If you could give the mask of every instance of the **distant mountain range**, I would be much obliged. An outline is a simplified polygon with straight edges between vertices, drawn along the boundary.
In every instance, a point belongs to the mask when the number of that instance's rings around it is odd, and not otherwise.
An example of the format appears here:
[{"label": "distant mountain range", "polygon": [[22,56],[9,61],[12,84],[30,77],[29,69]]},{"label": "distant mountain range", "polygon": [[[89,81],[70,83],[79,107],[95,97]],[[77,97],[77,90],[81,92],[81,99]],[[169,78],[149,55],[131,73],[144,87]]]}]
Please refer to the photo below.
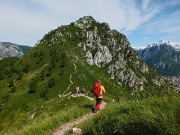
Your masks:
[{"label": "distant mountain range", "polygon": [[161,75],[166,76],[176,76],[180,75],[180,45],[175,44],[165,40],[164,40],[159,41],[159,42],[148,45],[146,47],[142,48],[134,48],[137,54],[143,61],[156,69]]},{"label": "distant mountain range", "polygon": [[31,49],[32,47],[25,45],[20,45],[8,42],[0,42],[0,60],[6,57],[21,57]]}]

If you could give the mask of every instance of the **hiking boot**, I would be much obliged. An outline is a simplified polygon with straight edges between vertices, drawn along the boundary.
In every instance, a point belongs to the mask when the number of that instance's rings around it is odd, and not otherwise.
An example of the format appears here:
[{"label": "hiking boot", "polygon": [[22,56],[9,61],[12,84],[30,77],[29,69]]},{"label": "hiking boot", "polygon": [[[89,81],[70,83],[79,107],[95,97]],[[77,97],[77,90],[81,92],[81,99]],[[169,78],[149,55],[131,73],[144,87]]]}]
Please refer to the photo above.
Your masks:
[{"label": "hiking boot", "polygon": [[95,109],[96,108],[92,108],[92,113]]},{"label": "hiking boot", "polygon": [[93,113],[97,113],[97,110],[95,109],[91,112]]}]

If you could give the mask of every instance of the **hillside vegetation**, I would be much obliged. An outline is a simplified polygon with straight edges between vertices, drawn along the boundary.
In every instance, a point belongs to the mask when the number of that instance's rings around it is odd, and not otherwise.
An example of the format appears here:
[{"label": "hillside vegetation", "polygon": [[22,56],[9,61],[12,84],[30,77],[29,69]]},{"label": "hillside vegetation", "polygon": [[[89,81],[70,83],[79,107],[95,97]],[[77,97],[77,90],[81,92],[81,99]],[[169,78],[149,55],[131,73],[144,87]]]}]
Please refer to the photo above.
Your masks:
[{"label": "hillside vegetation", "polygon": [[[167,129],[167,134],[178,133],[180,122],[179,124],[178,110],[179,102],[178,95],[171,84],[166,80],[162,79],[158,73],[140,60],[134,52],[125,36],[114,30],[110,30],[109,26],[105,23],[96,22],[92,17],[84,17],[69,25],[59,27],[45,35],[41,41],[25,55],[21,58],[6,58],[0,61],[0,109],[0,134],[33,134],[43,135],[49,133],[57,128],[64,123],[70,121],[90,112],[95,103],[83,97],[71,97],[75,92],[74,88],[78,84],[80,87],[85,86],[87,96],[93,96],[90,92],[92,88],[92,84],[97,80],[101,80],[107,91],[104,99],[107,103],[107,108],[100,119],[105,119],[98,124],[100,129],[98,131],[93,125],[97,120],[96,118],[90,121],[89,127],[84,127],[83,132],[89,134],[98,134],[96,131],[102,132],[102,134],[114,134],[118,133],[127,134],[134,134],[134,130],[128,130],[129,124],[135,128],[133,129],[145,128],[149,118],[150,113],[150,119],[159,125],[161,122],[158,115],[156,120],[154,120],[155,111],[151,114],[151,109],[162,112],[164,116],[162,121],[166,123],[169,118],[164,112],[166,105],[172,106],[169,112],[172,117],[178,121],[172,121],[173,131],[168,132],[170,127],[162,124],[162,128]],[[107,124],[114,123],[115,118],[118,126],[106,132],[102,131]],[[159,128],[159,126],[150,125],[149,130]],[[160,101],[160,107],[152,106]],[[58,94],[64,95],[64,97],[59,99]],[[138,114],[144,107],[144,112]],[[130,123],[134,118],[134,123]],[[149,113],[145,111],[146,107]],[[137,108],[133,110],[136,105]],[[172,96],[172,100],[169,101]],[[119,113],[124,115],[118,115]],[[112,100],[117,102],[112,102]]]},{"label": "hillside vegetation", "polygon": [[94,134],[98,135],[100,134],[105,135],[103,134],[110,135],[108,134],[125,135],[153,135],[179,135],[180,129],[179,125],[180,123],[180,112],[179,114],[180,108],[180,103],[178,97],[165,97],[161,98],[150,98],[142,100],[126,101],[121,101],[123,102],[109,104],[104,112],[100,113],[94,118],[91,120],[84,122],[78,126],[82,129],[84,135],[85,134]]}]

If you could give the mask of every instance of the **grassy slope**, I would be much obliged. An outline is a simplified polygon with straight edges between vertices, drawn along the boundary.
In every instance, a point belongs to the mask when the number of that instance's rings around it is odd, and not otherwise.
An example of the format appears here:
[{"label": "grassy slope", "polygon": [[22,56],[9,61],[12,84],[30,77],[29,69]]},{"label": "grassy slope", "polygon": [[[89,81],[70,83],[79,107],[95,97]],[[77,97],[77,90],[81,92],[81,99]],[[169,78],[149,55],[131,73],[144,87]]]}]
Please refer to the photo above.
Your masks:
[{"label": "grassy slope", "polygon": [[150,98],[142,100],[137,100],[123,101],[119,103],[114,103],[108,104],[106,108],[103,112],[99,112],[96,117],[91,120],[85,122],[80,124],[79,126],[82,130],[84,135],[85,134],[98,135],[102,134],[104,135],[115,134],[122,135],[124,134],[129,135],[133,134],[142,135],[150,135],[154,134],[158,135],[162,134],[163,135],[178,135],[180,131],[180,102],[179,97],[174,97],[170,96],[172,97]]},{"label": "grassy slope", "polygon": [[[91,110],[95,102],[89,102],[89,100],[84,98],[69,98],[69,95],[62,100],[58,100],[57,96],[62,93],[66,90],[70,83],[70,76],[72,75],[71,79],[73,83],[70,88],[65,94],[70,93],[68,92],[74,93],[74,89],[76,84],[80,84],[80,87],[84,86],[89,93],[95,80],[101,79],[105,86],[108,91],[105,100],[109,100],[116,97],[113,93],[119,89],[121,89],[114,83],[110,82],[107,78],[109,77],[103,68],[99,68],[92,66],[87,65],[81,57],[77,47],[72,46],[74,45],[73,41],[70,41],[65,44],[65,47],[59,45],[55,45],[49,46],[45,44],[42,44],[32,49],[30,53],[26,54],[24,57],[19,59],[14,65],[17,72],[13,73],[11,78],[6,78],[6,79],[0,81],[0,86],[3,87],[3,91],[1,95],[5,100],[1,102],[0,122],[1,128],[0,134],[6,134],[4,133],[13,134],[27,134],[25,133],[32,134],[43,134],[50,131],[55,128],[56,128],[65,122],[75,118],[86,113]],[[33,80],[34,81],[37,82],[37,89],[35,93],[29,94],[29,86]],[[11,87],[8,87],[10,79],[12,79],[14,83],[14,87],[16,88],[16,92],[11,92]],[[54,85],[50,89],[48,85],[51,78],[54,78]],[[23,72],[21,79],[17,79],[20,72]],[[25,67],[28,67],[28,71],[23,71]],[[77,72],[75,72],[75,65],[77,68]],[[30,118],[34,115],[33,119]],[[65,111],[67,115],[64,114]]]}]

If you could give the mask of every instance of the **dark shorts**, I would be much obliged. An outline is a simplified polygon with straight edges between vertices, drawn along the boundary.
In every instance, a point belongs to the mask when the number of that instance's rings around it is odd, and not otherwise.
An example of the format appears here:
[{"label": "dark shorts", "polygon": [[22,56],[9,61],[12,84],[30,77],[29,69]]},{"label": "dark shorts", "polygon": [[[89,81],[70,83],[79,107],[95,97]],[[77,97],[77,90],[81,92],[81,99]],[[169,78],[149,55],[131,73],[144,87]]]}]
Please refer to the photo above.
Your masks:
[{"label": "dark shorts", "polygon": [[96,98],[96,104],[101,104],[102,102],[102,98]]}]

